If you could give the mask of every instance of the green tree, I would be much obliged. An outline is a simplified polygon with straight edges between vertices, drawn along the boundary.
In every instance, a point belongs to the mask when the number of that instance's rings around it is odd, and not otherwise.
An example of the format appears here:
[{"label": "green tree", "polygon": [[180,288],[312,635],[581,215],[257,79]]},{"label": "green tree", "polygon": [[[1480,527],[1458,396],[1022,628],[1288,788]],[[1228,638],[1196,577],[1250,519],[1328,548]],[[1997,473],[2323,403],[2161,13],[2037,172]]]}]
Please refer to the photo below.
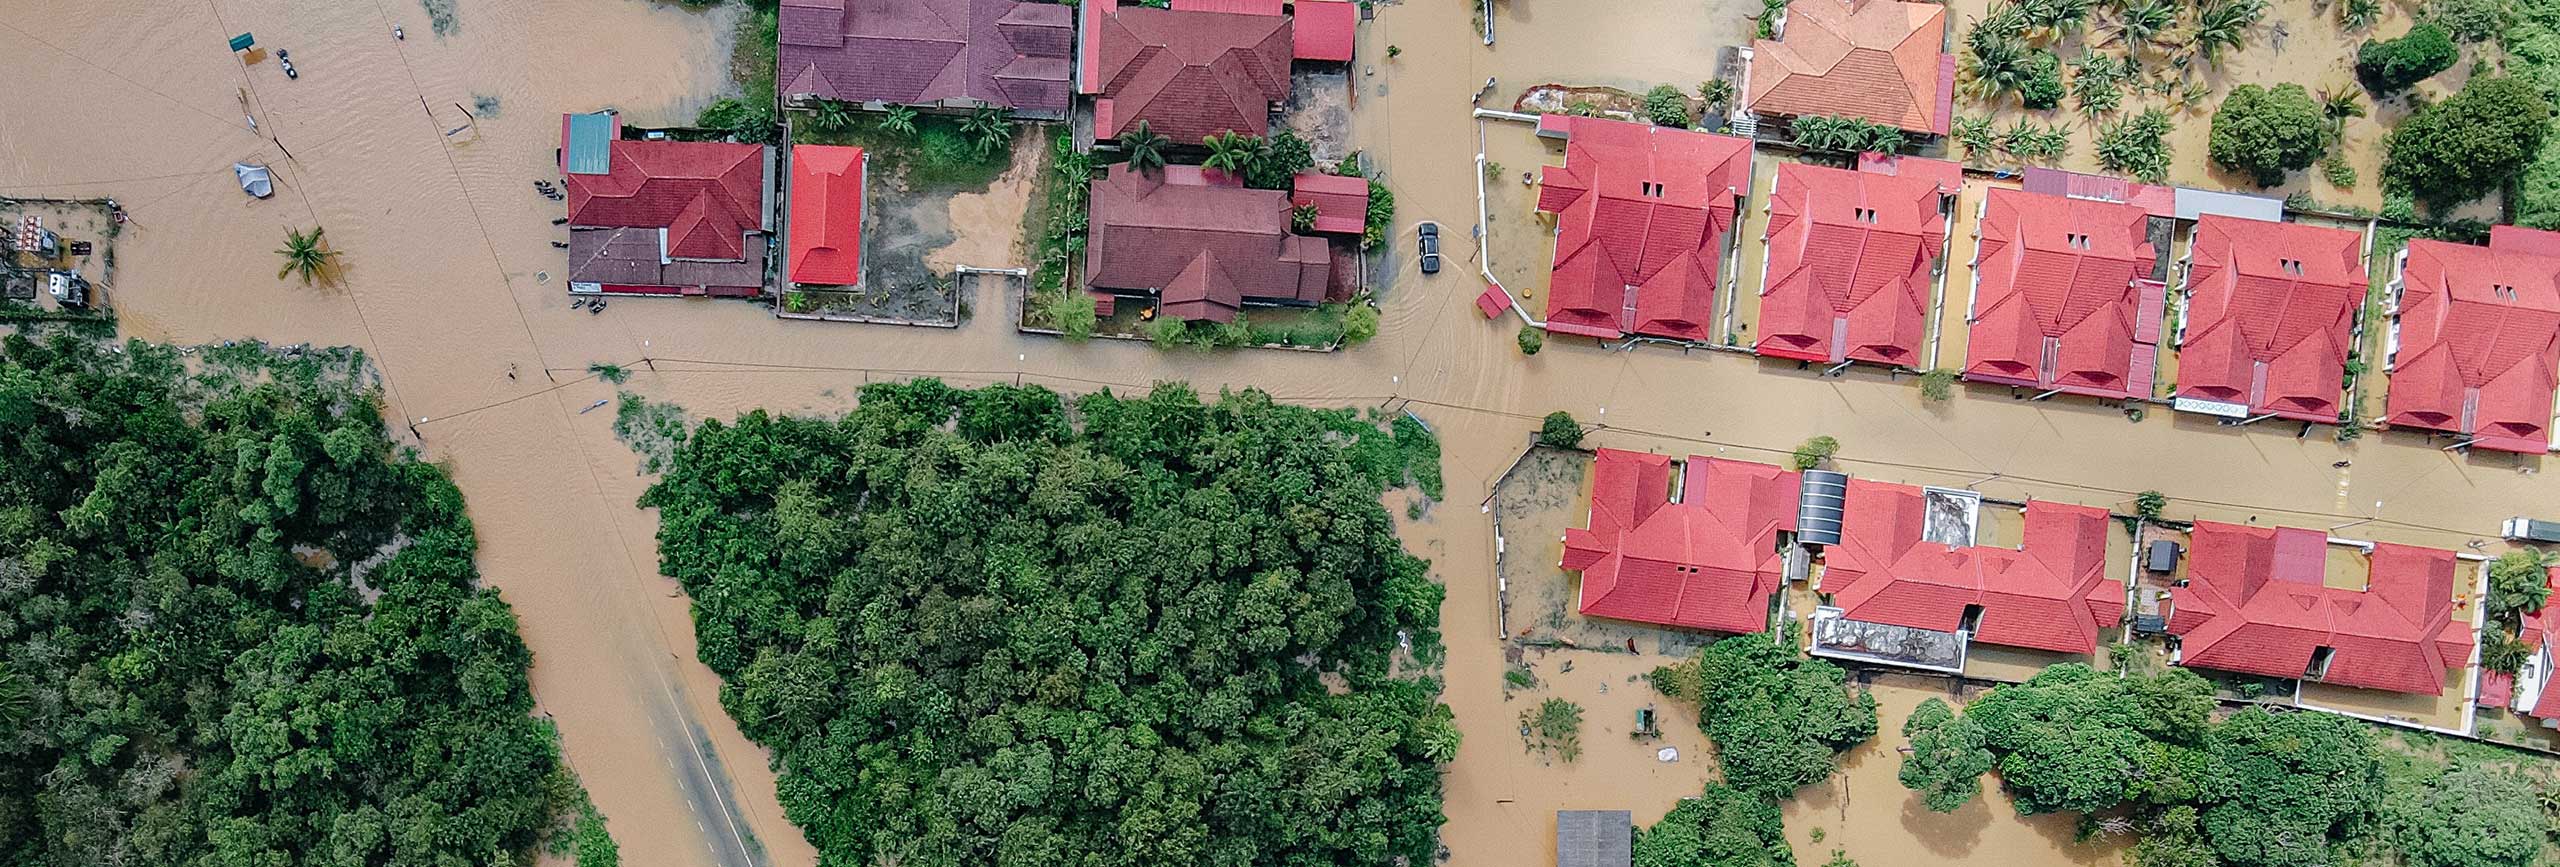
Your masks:
[{"label": "green tree", "polygon": [[2174,26],[2179,8],[2175,0],[2129,0],[2117,5],[2118,10],[2113,26],[2114,40],[2129,51],[2142,51],[2150,46]]},{"label": "green tree", "polygon": [[2211,0],[2199,9],[2196,23],[2190,33],[2190,44],[2193,50],[2209,64],[2218,65],[2221,52],[2227,49],[2237,49],[2246,44],[2249,33],[2264,15],[2268,7],[2265,0]]},{"label": "green tree", "polygon": [[1578,448],[1586,432],[1576,419],[1566,411],[1558,410],[1544,416],[1538,436],[1539,443],[1556,448]]},{"label": "green tree", "polygon": [[1203,140],[1210,153],[1203,163],[1206,168],[1221,170],[1241,176],[1247,166],[1254,162],[1265,145],[1261,137],[1230,130],[1211,134]]},{"label": "green tree", "polygon": [[1380,320],[1378,308],[1369,303],[1353,303],[1344,313],[1342,323],[1344,342],[1351,344],[1359,344],[1375,337],[1379,329]]},{"label": "green tree", "polygon": [[1734,90],[1733,84],[1730,80],[1718,78],[1701,83],[1698,89],[1700,98],[1710,110],[1721,110],[1730,104]]},{"label": "green tree", "polygon": [[307,233],[297,229],[289,229],[285,245],[274,252],[284,259],[277,278],[298,277],[306,286],[331,282],[336,272],[338,252],[329,248],[325,240],[325,227],[315,227]]},{"label": "green tree", "polygon": [[2172,126],[2167,114],[2157,109],[2150,109],[2103,127],[2096,141],[2096,150],[2102,168],[2131,175],[2147,183],[2161,183],[2165,181],[2170,161],[2170,149],[2165,139]]},{"label": "green tree", "polygon": [[2382,174],[2387,188],[2412,194],[2436,208],[2450,207],[2485,195],[2515,177],[2544,145],[2553,106],[2533,84],[2505,76],[2472,77],[2454,97],[2422,107],[2393,130],[2387,144]]},{"label": "green tree", "polygon": [[1698,797],[1682,799],[1660,822],[1638,833],[1633,843],[1632,864],[1636,867],[1792,867],[1796,862],[1784,832],[1782,814],[1772,799],[1744,792],[1720,783],[1709,782]]},{"label": "green tree", "polygon": [[2381,96],[2396,94],[2451,67],[2460,57],[2459,49],[2445,29],[2432,23],[2422,23],[2400,37],[2389,40],[2367,40],[2359,47],[2355,62],[2356,74],[2368,89]]},{"label": "green tree", "polygon": [[1544,332],[1536,327],[1523,324],[1516,337],[1517,345],[1522,354],[1534,356],[1542,350],[1544,339]]},{"label": "green tree", "polygon": [[1092,336],[1098,325],[1098,308],[1096,299],[1084,292],[1062,290],[1050,295],[1045,303],[1045,311],[1050,325],[1071,341],[1081,341]]},{"label": "green tree", "polygon": [[1534,752],[1554,752],[1561,760],[1569,763],[1577,759],[1580,753],[1579,733],[1581,722],[1581,708],[1572,701],[1551,696],[1532,709],[1524,710],[1520,716],[1521,727],[1532,736],[1530,745]]},{"label": "green tree", "polygon": [[900,136],[914,136],[917,132],[917,111],[911,106],[893,104],[886,107],[877,117],[877,123],[882,130]]},{"label": "green tree", "polygon": [[2137,515],[2142,519],[2148,521],[2156,521],[2160,519],[2167,503],[2167,497],[2156,490],[2145,490],[2136,495],[2135,502]]},{"label": "green tree", "polygon": [[2510,632],[2515,631],[2523,616],[2543,608],[2551,593],[2547,571],[2553,558],[2540,552],[2527,549],[2513,549],[2502,554],[2486,566],[2489,580],[2486,611],[2490,622]]},{"label": "green tree", "polygon": [[2213,728],[2207,740],[2210,761],[2198,787],[2203,830],[2224,863],[2236,867],[2303,867],[2339,863],[2334,841],[2341,832],[2372,820],[2384,785],[2371,727],[2359,721],[2327,713],[2274,713],[2252,705]]},{"label": "green tree", "polygon": [[2423,13],[2427,22],[2441,28],[2453,39],[2466,43],[2485,42],[2507,31],[2514,15],[2510,0],[2428,0]]},{"label": "green tree", "polygon": [[2542,850],[2548,829],[2534,783],[2516,772],[2474,766],[2454,770],[2441,776],[2425,789],[2423,797],[2412,802],[2392,804],[2391,839],[2411,867],[2528,867]]},{"label": "green tree", "polygon": [[1952,396],[1954,386],[1961,375],[1958,370],[1947,368],[1937,368],[1926,372],[1920,378],[1921,395],[1924,400],[1937,402],[1949,400]]},{"label": "green tree", "polygon": [[1282,130],[1271,136],[1244,169],[1244,180],[1248,187],[1259,189],[1289,189],[1297,174],[1308,171],[1315,166],[1310,146],[1303,138],[1288,130]]},{"label": "green tree", "polygon": [[1011,144],[1013,128],[1007,113],[1002,107],[980,104],[960,120],[961,131],[968,136],[972,147],[980,159],[984,159],[1005,149]]},{"label": "green tree", "polygon": [[1690,661],[1654,669],[1649,678],[1659,693],[1701,708],[1701,726],[1716,749],[1725,782],[1738,791],[1763,798],[1790,798],[1797,790],[1826,780],[1835,768],[1835,755],[1865,742],[1876,733],[1877,719],[1873,696],[1846,689],[1846,672],[1825,661],[1806,657],[1791,646],[1780,646],[1763,635],[1742,635],[1711,643]]},{"label": "green tree", "polygon": [[1148,121],[1140,120],[1135,126],[1122,132],[1116,141],[1126,157],[1129,167],[1142,174],[1160,171],[1165,165],[1164,149],[1170,146],[1169,140],[1153,132]]},{"label": "green tree", "polygon": [[1820,467],[1837,453],[1841,445],[1836,439],[1826,435],[1817,435],[1807,440],[1794,449],[1791,455],[1791,463],[1794,469],[1801,471]]},{"label": "green tree", "polygon": [[588,366],[588,371],[602,381],[612,384],[621,384],[627,381],[630,372],[619,364],[604,362],[593,362]]},{"label": "green tree", "polygon": [[2193,800],[2206,759],[2203,748],[2214,703],[2211,685],[2187,669],[2174,668],[2160,674],[2120,677],[2099,673],[2078,662],[2047,667],[2025,683],[1998,687],[1969,705],[1963,716],[1979,724],[1998,762],[1996,769],[2021,815],[2060,812],[2095,813],[2130,803],[2175,803]]},{"label": "green tree", "polygon": [[1650,89],[1643,98],[1643,107],[1649,119],[1657,126],[1684,128],[1690,125],[1692,119],[1687,98],[1678,88],[1668,84],[1660,84]]},{"label": "green tree", "polygon": [[1904,787],[1920,794],[1927,809],[1942,813],[1953,812],[1971,801],[1981,792],[1980,776],[1992,769],[1995,761],[1980,726],[1954,712],[1942,699],[1932,698],[1922,703],[1906,721],[1902,732],[1910,744],[1898,776]]},{"label": "green tree", "polygon": [[2327,148],[2327,125],[2320,107],[2302,86],[2286,82],[2270,90],[2254,84],[2237,86],[2214,112],[2209,140],[2209,154],[2216,164],[2228,170],[2249,175],[2260,187],[2281,184],[2287,173],[2310,166]]},{"label": "green tree", "polygon": [[810,118],[812,125],[823,131],[832,132],[840,132],[851,128],[855,121],[855,107],[850,103],[841,100],[819,99],[814,101],[810,108]]}]

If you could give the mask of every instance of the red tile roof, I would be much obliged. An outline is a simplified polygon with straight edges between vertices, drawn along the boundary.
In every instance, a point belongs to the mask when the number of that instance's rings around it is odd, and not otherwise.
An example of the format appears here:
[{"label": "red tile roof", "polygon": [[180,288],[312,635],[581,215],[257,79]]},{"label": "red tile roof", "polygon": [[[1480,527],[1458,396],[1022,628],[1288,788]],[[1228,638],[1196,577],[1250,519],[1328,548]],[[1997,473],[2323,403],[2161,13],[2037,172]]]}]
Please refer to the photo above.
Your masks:
[{"label": "red tile roof", "polygon": [[[2552,624],[2560,615],[2547,602],[2545,607],[2524,618],[2519,637],[2538,652],[2545,655],[2544,684],[2528,714],[2543,719],[2560,719],[2560,671],[2552,671],[2550,665],[2553,649],[2544,645]],[[2560,565],[2546,569],[2547,586],[2552,588],[2555,595],[2560,595]]]},{"label": "red tile roof", "polygon": [[2310,529],[2266,528],[2199,521],[2193,526],[2186,585],[2172,588],[2168,629],[2180,639],[2182,665],[2288,678],[2302,678],[2321,647],[2333,650],[2323,683],[2428,695],[2441,694],[2447,671],[2465,667],[2471,647],[2470,623],[2452,620],[2456,557],[2452,551],[2382,543],[2372,549],[2368,590],[2356,591],[2324,586],[2327,546],[2325,532]]},{"label": "red tile roof", "polygon": [[1353,3],[1340,0],[1294,0],[1293,15],[1295,32],[1293,56],[1299,60],[1330,62],[1350,62],[1353,58],[1359,8]]},{"label": "red tile roof", "polygon": [[787,232],[787,278],[791,283],[817,285],[860,285],[863,281],[862,259],[863,201],[867,183],[865,155],[861,148],[796,144],[792,150],[792,175]]},{"label": "red tile roof", "polygon": [[1177,11],[1197,11],[1278,16],[1284,14],[1283,0],[1172,0],[1170,7]]},{"label": "red tile roof", "polygon": [[855,102],[879,101],[904,104],[984,103],[1048,115],[1063,115],[1070,103],[1075,35],[1071,9],[1050,3],[1009,0],[782,0],[778,21],[777,80],[785,96],[802,94]]},{"label": "red tile roof", "polygon": [[1987,198],[1974,261],[1975,284],[1965,378],[2105,397],[2149,396],[2150,341],[2156,339],[2163,293],[2148,279],[2156,254],[2146,235],[2147,215],[2134,205],[1993,189]]},{"label": "red tile roof", "polygon": [[1537,210],[1555,213],[1559,229],[1547,304],[1548,330],[1610,339],[1633,333],[1702,341],[1716,338],[1715,294],[1726,237],[1733,225],[1737,197],[1746,194],[1750,170],[1750,142],[1746,139],[1589,117],[1572,117],[1550,124],[1551,115],[1541,120],[1541,130],[1561,129],[1567,136],[1565,165],[1543,167]]},{"label": "red tile roof", "polygon": [[1289,233],[1287,195],[1279,191],[1172,183],[1116,166],[1092,188],[1084,281],[1089,287],[1129,294],[1160,293],[1164,315],[1228,322],[1245,303],[1316,304],[1325,299],[1333,269],[1331,252],[1323,239]]},{"label": "red tile roof", "polygon": [[1744,106],[1754,113],[1783,116],[1834,115],[1856,117],[1917,132],[1943,134],[1948,130],[1945,107],[1952,95],[1942,83],[1945,7],[1936,4],[1870,0],[1796,0],[1788,4],[1782,40],[1755,40]]},{"label": "red tile roof", "polygon": [[744,257],[746,233],[765,230],[764,149],[762,145],[617,139],[610,143],[610,173],[564,175],[570,226],[594,228],[666,228],[666,255],[673,259],[736,260]]},{"label": "red tile roof", "polygon": [[1498,317],[1513,306],[1514,302],[1508,291],[1498,285],[1488,284],[1484,291],[1478,295],[1475,301],[1476,306],[1486,318],[1491,319]]},{"label": "red tile roof", "polygon": [[1312,205],[1318,209],[1314,230],[1321,233],[1359,235],[1365,231],[1369,189],[1367,179],[1319,172],[1306,172],[1294,176],[1290,200],[1292,208]]},{"label": "red tile roof", "polygon": [[1918,363],[1936,262],[1944,252],[1947,220],[1941,209],[1941,194],[1954,192],[1931,178],[1862,172],[1798,163],[1780,165],[1770,207],[1757,353],[1828,364],[1851,359],[1907,367]]},{"label": "red tile roof", "polygon": [[1783,581],[1783,563],[1777,544],[1779,531],[1792,529],[1798,494],[1799,475],[1763,464],[1698,457],[1687,460],[1680,501],[1670,500],[1670,458],[1602,448],[1596,456],[1589,528],[1567,529],[1561,567],[1582,573],[1579,610],[1584,615],[1735,633],[1765,631],[1770,617],[1770,597]]},{"label": "red tile roof", "polygon": [[2367,291],[2362,235],[2348,230],[2207,214],[2199,219],[2192,244],[2186,291],[2187,324],[2178,364],[2178,396],[2247,405],[2252,415],[2268,414],[2296,420],[2336,423],[2340,412],[2344,363],[2351,346],[2355,318]]},{"label": "red tile roof", "polygon": [[1084,36],[1099,45],[1098,68],[1091,83],[1101,95],[1096,104],[1096,138],[1112,138],[1144,119],[1152,131],[1178,144],[1199,144],[1209,135],[1230,130],[1261,136],[1268,131],[1270,106],[1288,98],[1293,31],[1288,17],[1123,6],[1092,15],[1099,29]]},{"label": "red tile roof", "polygon": [[1941,631],[1957,631],[1969,606],[1981,607],[1975,641],[2065,653],[2093,653],[2101,630],[2115,626],[2120,620],[2126,599],[2122,582],[2106,577],[2107,514],[2103,509],[2046,502],[2028,503],[2022,549],[1982,546],[1956,547],[1923,539],[1924,495],[1918,487],[1853,479],[1846,494],[1843,543],[1826,548],[1820,586],[1849,619]]},{"label": "red tile roof", "polygon": [[2532,234],[2514,232],[2484,248],[2423,239],[2410,241],[2405,252],[2395,325],[2399,346],[2391,362],[2385,420],[2390,424],[2470,435],[2473,447],[2523,453],[2541,453],[2550,450],[2556,368],[2560,368],[2560,257],[2535,254]]}]

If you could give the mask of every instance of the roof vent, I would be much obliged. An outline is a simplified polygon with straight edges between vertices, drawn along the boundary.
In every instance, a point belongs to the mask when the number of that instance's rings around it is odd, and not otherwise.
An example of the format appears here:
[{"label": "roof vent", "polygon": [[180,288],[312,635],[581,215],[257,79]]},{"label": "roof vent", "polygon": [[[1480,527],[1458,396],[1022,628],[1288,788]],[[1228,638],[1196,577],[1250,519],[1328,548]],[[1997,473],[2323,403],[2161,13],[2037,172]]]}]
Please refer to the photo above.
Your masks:
[{"label": "roof vent", "polygon": [[1798,540],[1804,544],[1835,545],[1841,541],[1846,489],[1849,478],[1846,474],[1828,470],[1806,470],[1801,473],[1800,499],[1797,520]]}]

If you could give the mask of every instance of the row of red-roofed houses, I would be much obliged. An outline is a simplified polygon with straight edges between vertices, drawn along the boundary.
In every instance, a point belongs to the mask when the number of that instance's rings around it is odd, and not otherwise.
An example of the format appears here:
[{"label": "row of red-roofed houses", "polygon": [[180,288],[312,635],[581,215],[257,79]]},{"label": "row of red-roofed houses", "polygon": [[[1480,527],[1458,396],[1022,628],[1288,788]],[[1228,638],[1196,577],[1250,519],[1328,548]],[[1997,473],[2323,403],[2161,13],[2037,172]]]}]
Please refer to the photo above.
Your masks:
[{"label": "row of red-roofed houses", "polygon": [[[1962,302],[1969,331],[1958,371],[1969,381],[2008,385],[2041,397],[2070,393],[2111,400],[2151,401],[2164,328],[2179,358],[2171,405],[2242,422],[2271,418],[2339,424],[2364,322],[2366,240],[2360,232],[2285,221],[2276,201],[2143,185],[2098,177],[2032,169],[2023,188],[1992,187],[1970,215],[1956,213],[1962,168],[1939,160],[1867,155],[1852,169],[1784,162],[1768,177],[1755,353],[1831,367],[1863,363],[1914,371],[1936,368],[1938,305]],[[1658,339],[1712,345],[1738,343],[1731,312],[1742,244],[1735,229],[1754,187],[1750,139],[1597,118],[1543,115],[1537,134],[1563,141],[1564,164],[1544,166],[1536,209],[1555,220],[1555,249],[1542,326],[1550,332],[1607,340]],[[2533,453],[2548,450],[2560,351],[2560,234],[2500,226],[2485,247],[2418,239],[2390,264],[2385,422],[2455,435],[2458,446]],[[1969,217],[1976,240],[1968,286],[1946,287],[1948,238]],[[2170,237],[2191,226],[2186,260],[2170,261]],[[2173,318],[2167,310],[2174,273],[2180,302]],[[1508,303],[1499,297],[1483,307],[1494,316]]]},{"label": "row of red-roofed houses", "polygon": [[[1601,449],[1595,454],[1589,520],[1564,535],[1561,568],[1580,575],[1577,608],[1583,616],[1731,634],[1758,633],[1795,618],[1784,602],[1789,583],[1801,582],[1821,600],[1808,625],[1810,653],[1862,662],[1961,674],[1976,644],[2054,655],[2052,661],[2093,657],[2102,643],[2142,638],[2128,621],[2127,581],[2110,573],[2111,517],[2105,509],[2044,501],[1999,506],[1969,491],[1886,483],[1825,471],[1798,472],[1747,461]],[[2156,578],[2170,583],[2166,611],[2154,624],[2180,666],[2425,697],[2464,691],[2473,673],[2483,558],[2448,550],[2331,538],[2325,531],[2198,521],[2187,533],[2183,560],[2172,566],[2117,560],[2127,570],[2161,568]],[[1993,508],[2018,508],[2024,524],[2015,547],[1979,541]],[[2560,686],[2546,649],[2521,686],[2560,713]],[[2361,582],[2331,579],[2361,570]]]}]

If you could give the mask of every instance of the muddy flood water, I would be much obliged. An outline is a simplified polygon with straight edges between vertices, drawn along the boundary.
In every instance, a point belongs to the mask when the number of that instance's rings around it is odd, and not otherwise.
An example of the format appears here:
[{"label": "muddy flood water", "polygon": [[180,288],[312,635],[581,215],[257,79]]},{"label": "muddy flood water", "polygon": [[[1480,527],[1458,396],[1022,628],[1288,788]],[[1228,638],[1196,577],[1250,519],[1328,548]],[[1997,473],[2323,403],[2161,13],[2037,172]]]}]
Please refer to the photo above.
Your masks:
[{"label": "muddy flood water", "polygon": [[[1671,657],[1656,653],[1539,655],[1540,688],[1506,695],[1489,520],[1476,508],[1549,410],[1601,425],[1593,445],[1769,460],[1814,433],[1838,437],[1851,472],[2123,509],[2144,488],[2168,493],[2170,515],[2318,526],[2364,521],[2360,534],[2396,541],[2461,547],[2522,505],[2559,502],[2534,459],[2444,453],[2412,434],[2377,434],[2351,444],[2265,425],[2233,429],[2156,412],[2143,422],[2083,401],[2019,402],[1994,389],[1924,405],[1911,382],[1861,370],[1833,379],[1717,353],[1619,352],[1560,337],[1529,359],[1513,348],[1516,320],[1485,321],[1475,311],[1473,97],[1490,76],[1496,106],[1537,82],[1695,85],[1756,4],[1686,0],[1493,0],[1498,44],[1484,46],[1462,1],[1386,3],[1359,36],[1353,142],[1382,167],[1401,204],[1380,338],[1342,353],[1170,351],[1115,340],[1076,344],[1017,334],[995,285],[973,283],[975,316],[957,330],[776,321],[765,308],[733,302],[625,298],[601,316],[568,308],[551,204],[529,182],[550,176],[560,112],[618,107],[636,124],[679,121],[725,90],[730,13],[638,0],[291,2],[287,0],[32,0],[1,7],[0,194],[117,197],[134,217],[121,240],[116,304],[130,336],[187,343],[242,338],[364,346],[386,374],[388,413],[416,423],[422,447],[460,483],[482,539],[482,570],[515,607],[535,656],[534,692],[633,865],[813,865],[817,856],[779,811],[764,753],[741,738],[717,704],[717,680],[695,660],[685,599],[654,567],[655,516],[632,505],[647,481],[610,431],[613,387],[584,378],[591,361],[632,365],[631,389],[709,417],[748,410],[840,412],[864,381],[931,374],[962,385],[1017,381],[1076,391],[1185,378],[1203,388],[1253,386],[1307,404],[1410,407],[1443,436],[1448,500],[1401,529],[1445,583],[1446,688],[1466,741],[1445,782],[1450,864],[1548,865],[1555,808],[1625,808],[1648,824],[1701,784],[1709,763],[1694,721],[1667,712],[1659,746],[1625,737],[1649,690],[1631,678]],[[2116,864],[2116,850],[2070,845],[2067,825],[2019,821],[1996,799],[1949,818],[1911,816],[1888,735],[1854,755],[1839,782],[1788,807],[1800,858],[1816,864],[1836,845],[1868,865],[1953,864],[1994,852],[2007,865]],[[1585,704],[1587,753],[1568,764],[1523,749],[1517,714],[1542,689]],[[347,267],[343,286],[314,290],[276,280],[272,252],[287,228],[324,227]],[[1017,226],[1025,192],[1012,181],[954,203],[955,219]],[[1402,241],[1425,218],[1450,227],[1450,267],[1425,279]],[[226,52],[224,38],[243,31],[294,54],[300,80]],[[228,166],[242,159],[276,167],[278,195],[252,202],[234,187]],[[1879,686],[1889,734],[1927,690]],[[991,267],[1020,252],[975,247],[937,260]],[[427,7],[451,11],[450,35],[433,31]]]}]

